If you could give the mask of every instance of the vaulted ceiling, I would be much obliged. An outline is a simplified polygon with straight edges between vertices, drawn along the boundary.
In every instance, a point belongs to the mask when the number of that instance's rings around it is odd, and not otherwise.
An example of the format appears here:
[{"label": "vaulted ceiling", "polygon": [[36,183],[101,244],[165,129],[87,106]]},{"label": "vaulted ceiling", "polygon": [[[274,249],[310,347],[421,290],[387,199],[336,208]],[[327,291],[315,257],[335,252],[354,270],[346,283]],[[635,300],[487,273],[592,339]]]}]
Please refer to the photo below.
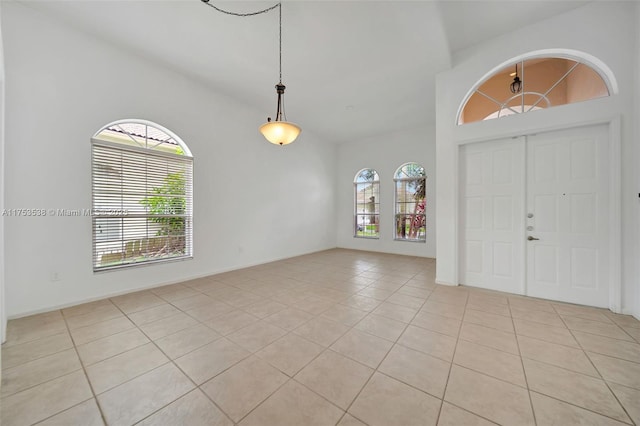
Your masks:
[{"label": "vaulted ceiling", "polygon": [[[288,119],[330,141],[346,142],[403,128],[435,123],[435,75],[451,66],[452,53],[532,23],[583,5],[584,1],[451,1],[291,1],[283,4],[283,81],[287,88],[285,99]],[[265,111],[265,117],[275,115],[275,84],[278,79],[278,15],[277,10],[257,16],[242,18],[219,13],[198,0],[150,1],[47,1],[25,1],[27,6],[41,11],[65,22],[71,26],[200,81],[218,91]],[[264,9],[272,2],[221,1],[211,0],[216,6],[241,13]]]}]

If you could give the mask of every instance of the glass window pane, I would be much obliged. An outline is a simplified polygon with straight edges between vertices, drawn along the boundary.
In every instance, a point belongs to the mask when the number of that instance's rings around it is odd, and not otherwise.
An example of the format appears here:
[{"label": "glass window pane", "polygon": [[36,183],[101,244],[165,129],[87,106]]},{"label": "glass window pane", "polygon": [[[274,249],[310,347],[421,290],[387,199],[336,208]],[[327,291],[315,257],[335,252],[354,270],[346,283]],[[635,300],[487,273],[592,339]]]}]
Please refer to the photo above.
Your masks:
[{"label": "glass window pane", "polygon": [[418,164],[414,163],[409,163],[400,167],[396,173],[395,186],[395,238],[400,240],[421,241],[426,241],[426,218],[425,214],[426,206],[426,181],[424,168]]},{"label": "glass window pane", "polygon": [[[458,124],[462,124],[491,119],[563,105],[597,98],[609,95],[607,85],[599,73],[588,65],[570,59],[562,58],[546,57],[542,58],[533,58],[504,67],[482,82],[471,96],[467,99],[458,119]],[[520,82],[520,88],[513,84],[517,76]]]},{"label": "glass window pane", "polygon": [[354,180],[355,198],[354,233],[354,237],[379,238],[379,177],[377,172],[373,169],[362,169],[356,176]]},{"label": "glass window pane", "polygon": [[[97,213],[92,216],[93,236],[93,263],[94,271],[142,263],[154,262],[192,255],[192,160],[186,145],[166,132],[147,123],[130,122],[109,125],[95,135],[92,141],[92,210]],[[161,150],[157,145],[166,145]]]}]

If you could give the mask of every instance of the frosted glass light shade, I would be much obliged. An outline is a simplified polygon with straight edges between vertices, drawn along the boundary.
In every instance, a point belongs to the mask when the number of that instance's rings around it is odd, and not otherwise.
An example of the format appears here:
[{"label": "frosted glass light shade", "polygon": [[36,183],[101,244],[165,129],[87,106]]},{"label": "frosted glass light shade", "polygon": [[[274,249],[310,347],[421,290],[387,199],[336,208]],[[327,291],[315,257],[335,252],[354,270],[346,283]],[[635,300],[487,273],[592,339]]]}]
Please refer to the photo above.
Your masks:
[{"label": "frosted glass light shade", "polygon": [[300,127],[293,123],[282,121],[271,121],[262,125],[259,129],[263,136],[270,142],[277,145],[286,145],[295,141],[301,131]]}]

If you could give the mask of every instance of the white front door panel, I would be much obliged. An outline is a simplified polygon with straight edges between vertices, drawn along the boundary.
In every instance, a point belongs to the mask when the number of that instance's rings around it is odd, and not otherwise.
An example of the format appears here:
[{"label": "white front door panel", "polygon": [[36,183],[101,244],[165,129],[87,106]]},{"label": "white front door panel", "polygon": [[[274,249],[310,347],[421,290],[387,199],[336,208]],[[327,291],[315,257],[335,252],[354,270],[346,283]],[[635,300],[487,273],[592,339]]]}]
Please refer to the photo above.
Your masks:
[{"label": "white front door panel", "polygon": [[526,234],[539,240],[527,241],[527,294],[531,296],[601,307],[609,307],[608,270],[608,141],[607,126],[595,126],[536,135],[527,137],[527,213],[534,216],[526,219],[526,225],[534,228]]},{"label": "white front door panel", "polygon": [[462,146],[460,152],[460,172],[461,186],[460,209],[460,283],[468,285],[516,293],[523,293],[524,225],[524,200],[522,195],[524,186],[524,138],[509,139]]},{"label": "white front door panel", "polygon": [[603,307],[609,307],[609,240],[608,193],[609,165],[608,127],[604,125],[571,129],[512,139],[506,139],[467,145],[460,148],[459,283],[467,285],[580,304]]}]

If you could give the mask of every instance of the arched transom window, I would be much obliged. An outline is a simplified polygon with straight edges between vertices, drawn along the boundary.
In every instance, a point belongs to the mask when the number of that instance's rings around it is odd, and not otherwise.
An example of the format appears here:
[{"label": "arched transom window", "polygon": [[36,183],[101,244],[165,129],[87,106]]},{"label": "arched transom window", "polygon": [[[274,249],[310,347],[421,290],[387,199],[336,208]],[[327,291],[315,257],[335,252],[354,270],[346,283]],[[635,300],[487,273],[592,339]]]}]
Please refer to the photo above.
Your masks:
[{"label": "arched transom window", "polygon": [[602,97],[609,96],[610,92],[606,82],[598,71],[580,60],[555,57],[537,57],[516,62],[504,67],[477,85],[476,89],[468,98],[458,117],[458,124],[462,124],[486,120],[574,103]]},{"label": "arched transom window", "polygon": [[395,187],[395,239],[399,240],[418,241],[426,241],[426,176],[424,168],[420,165],[416,163],[406,163],[397,169],[394,177]]},{"label": "arched transom window", "polygon": [[380,187],[379,177],[376,170],[367,168],[362,170],[355,176],[354,183],[354,199],[355,203],[354,210],[354,236],[366,238],[379,238],[379,211],[380,201],[379,197]]},{"label": "arched transom window", "polygon": [[157,262],[192,257],[192,156],[186,144],[168,130],[156,124],[139,120],[126,120],[109,124],[96,133],[92,139],[92,206],[93,264],[94,271],[118,268],[144,263]]}]

